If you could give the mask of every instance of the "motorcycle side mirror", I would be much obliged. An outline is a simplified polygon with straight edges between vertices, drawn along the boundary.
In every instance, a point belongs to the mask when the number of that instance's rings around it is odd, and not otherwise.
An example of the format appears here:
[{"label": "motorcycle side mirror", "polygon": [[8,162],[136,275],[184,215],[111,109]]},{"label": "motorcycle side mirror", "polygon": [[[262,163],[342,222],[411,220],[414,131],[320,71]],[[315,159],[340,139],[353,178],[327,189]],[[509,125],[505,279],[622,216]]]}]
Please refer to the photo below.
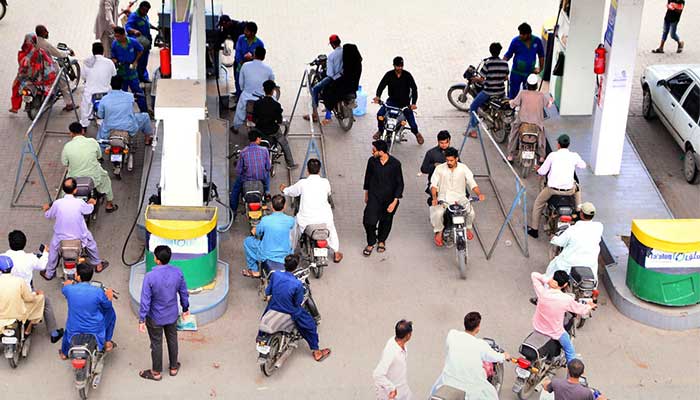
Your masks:
[{"label": "motorcycle side mirror", "polygon": [[657,81],[657,86],[660,87],[662,86],[666,87],[667,85],[667,81],[664,79],[660,79],[662,80]]},{"label": "motorcycle side mirror", "polygon": [[57,48],[62,51],[67,51],[69,50],[68,46],[64,43],[58,43]]}]

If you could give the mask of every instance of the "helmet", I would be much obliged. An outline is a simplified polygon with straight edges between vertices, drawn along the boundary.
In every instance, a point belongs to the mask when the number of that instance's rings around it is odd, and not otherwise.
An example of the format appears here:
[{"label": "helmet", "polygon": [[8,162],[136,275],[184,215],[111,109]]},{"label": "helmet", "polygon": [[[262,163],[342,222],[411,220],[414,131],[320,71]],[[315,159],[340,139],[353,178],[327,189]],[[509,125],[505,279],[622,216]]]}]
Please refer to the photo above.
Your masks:
[{"label": "helmet", "polygon": [[539,81],[539,79],[538,75],[534,74],[530,74],[527,79],[527,84],[530,85],[537,85]]},{"label": "helmet", "polygon": [[4,255],[0,255],[0,272],[3,273],[9,273],[13,267],[13,263],[12,259],[8,256]]}]

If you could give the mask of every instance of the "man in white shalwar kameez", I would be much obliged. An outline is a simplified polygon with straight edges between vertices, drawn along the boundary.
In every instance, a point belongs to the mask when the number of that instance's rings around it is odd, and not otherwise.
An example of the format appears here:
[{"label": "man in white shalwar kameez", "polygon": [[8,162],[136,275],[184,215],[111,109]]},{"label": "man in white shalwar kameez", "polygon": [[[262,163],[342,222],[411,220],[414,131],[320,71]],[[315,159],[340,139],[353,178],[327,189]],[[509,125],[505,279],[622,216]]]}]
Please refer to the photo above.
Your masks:
[{"label": "man in white shalwar kameez", "polygon": [[254,60],[247,62],[241,67],[239,75],[239,80],[242,93],[237,101],[237,105],[233,123],[233,129],[237,131],[244,123],[246,119],[246,105],[248,101],[255,101],[264,96],[263,83],[268,80],[274,80],[274,74],[271,67],[262,62],[265,59],[266,51],[262,46],[255,49]]},{"label": "man in white shalwar kameez", "polygon": [[395,327],[395,336],[389,338],[383,350],[381,358],[372,375],[375,387],[377,400],[412,400],[412,393],[407,381],[407,342],[411,339],[412,333],[412,321],[402,320],[398,321]]},{"label": "man in white shalwar kameez", "polygon": [[92,50],[93,56],[84,60],[83,65],[83,77],[85,82],[85,86],[82,95],[80,111],[80,123],[83,128],[87,128],[89,124],[89,119],[92,112],[92,95],[100,93],[108,93],[111,89],[110,81],[112,77],[116,76],[117,72],[114,63],[109,59],[103,56],[105,50],[100,41],[92,44]]}]

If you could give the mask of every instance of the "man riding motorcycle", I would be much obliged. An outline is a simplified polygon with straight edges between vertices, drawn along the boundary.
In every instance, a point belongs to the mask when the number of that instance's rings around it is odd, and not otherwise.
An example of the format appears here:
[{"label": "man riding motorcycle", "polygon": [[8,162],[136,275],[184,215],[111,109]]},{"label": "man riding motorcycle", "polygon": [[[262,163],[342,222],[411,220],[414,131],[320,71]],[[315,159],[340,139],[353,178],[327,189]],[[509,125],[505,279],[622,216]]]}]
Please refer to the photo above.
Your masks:
[{"label": "man riding motorcycle", "polygon": [[537,153],[540,163],[544,162],[546,151],[546,137],[544,133],[544,108],[551,106],[552,101],[549,95],[537,90],[538,76],[532,73],[527,79],[527,90],[519,92],[515,99],[509,101],[511,108],[520,107],[516,120],[512,125],[507,150],[508,155],[507,158],[510,162],[517,153],[517,149],[520,141],[520,136],[519,131],[522,124],[525,123],[537,125],[538,129]]},{"label": "man riding motorcycle", "polygon": [[259,278],[261,274],[258,267],[258,262],[274,262],[280,264],[284,263],[285,257],[293,252],[293,248],[290,239],[290,235],[295,223],[294,218],[285,214],[284,212],[286,200],[284,196],[278,194],[272,197],[271,201],[274,212],[271,214],[263,217],[257,225],[252,228],[251,232],[252,236],[247,237],[243,243],[244,250],[247,263],[247,269],[242,270],[242,275],[246,277]]},{"label": "man riding motorcycle", "polygon": [[44,310],[45,300],[42,290],[32,291],[23,279],[11,274],[14,265],[11,258],[4,255],[0,255],[0,328],[10,324],[17,320],[24,322],[29,321],[25,331],[26,335],[32,332],[33,326],[41,322]]},{"label": "man riding motorcycle", "polygon": [[263,63],[266,56],[266,49],[258,46],[255,50],[254,60],[244,63],[240,70],[238,80],[242,91],[238,99],[235,113],[231,129],[232,132],[237,133],[246,120],[246,107],[248,101],[255,100],[263,96],[263,82],[275,79],[273,71],[267,64]]},{"label": "man riding motorcycle", "polygon": [[278,101],[274,99],[273,94],[277,84],[272,80],[268,80],[263,83],[263,88],[265,95],[254,103],[253,112],[253,120],[257,129],[266,137],[271,137],[279,143],[283,151],[286,164],[290,168],[296,167],[290,146],[284,131],[281,125],[283,122],[283,110]]},{"label": "man riding motorcycle", "polygon": [[152,141],[152,137],[153,131],[148,113],[144,112],[135,113],[133,109],[134,101],[134,95],[123,90],[123,79],[118,75],[111,78],[111,91],[101,99],[98,109],[97,116],[103,120],[96,137],[101,140],[108,140],[112,130],[120,130],[127,131],[131,137],[135,136],[138,132],[142,132],[145,136],[145,144],[150,145]]},{"label": "man riding motorcycle", "polygon": [[430,206],[432,202],[432,197],[430,189],[430,181],[435,168],[439,165],[445,162],[445,152],[448,147],[450,147],[451,136],[448,130],[443,130],[438,133],[437,138],[438,145],[427,151],[420,168],[421,173],[428,175],[427,186],[425,192],[430,196],[428,199],[428,205]]},{"label": "man riding motorcycle", "polygon": [[[443,218],[448,205],[456,203],[466,207],[468,203],[467,192],[467,188],[479,196],[480,201],[484,201],[485,197],[481,192],[476,182],[470,169],[464,164],[459,162],[459,156],[457,150],[451,147],[445,150],[445,154],[446,162],[437,166],[434,171],[431,180],[431,186],[432,204],[430,208],[430,220],[433,227],[435,244],[439,247],[443,246],[442,232],[444,228],[444,222]],[[471,206],[466,217],[467,237],[468,241],[473,239],[472,224],[475,217],[475,211]]]},{"label": "man riding motorcycle", "polygon": [[467,132],[470,137],[477,137],[476,130],[477,120],[475,114],[480,107],[492,98],[502,98],[505,94],[505,82],[508,78],[508,66],[507,62],[500,59],[499,56],[502,46],[496,42],[490,45],[489,50],[492,56],[483,60],[483,64],[479,73],[472,79],[474,83],[481,83],[484,87],[473,100],[470,106],[470,117]]},{"label": "man riding motorcycle", "polygon": [[475,336],[480,332],[481,315],[477,312],[470,312],[464,316],[464,331],[450,330],[446,339],[447,354],[443,371],[433,386],[430,394],[434,394],[441,386],[446,385],[453,387],[467,393],[467,399],[491,400],[498,400],[498,395],[495,389],[487,379],[484,362],[501,363],[511,358],[508,353],[500,353],[491,348],[487,342]]},{"label": "man riding motorcycle", "polygon": [[287,255],[284,259],[284,271],[277,270],[271,273],[265,293],[268,299],[268,304],[263,314],[264,315],[268,310],[272,310],[290,315],[300,333],[307,342],[312,352],[312,355],[315,361],[319,362],[328,357],[332,353],[329,348],[320,349],[316,321],[302,306],[305,290],[303,284],[297,279],[293,273],[297,268],[300,258],[296,255]]},{"label": "man riding motorcycle", "polygon": [[571,267],[578,266],[590,267],[597,283],[597,274],[598,258],[600,250],[600,243],[603,231],[603,223],[591,221],[595,215],[596,210],[593,204],[589,202],[585,202],[581,206],[579,217],[579,221],[551,239],[551,244],[558,246],[562,248],[561,253],[551,260],[547,268],[545,275],[550,278],[556,271],[561,270],[570,273]]},{"label": "man riding motorcycle", "polygon": [[236,179],[232,187],[230,198],[230,206],[234,213],[234,220],[236,216],[239,203],[240,193],[243,187],[243,183],[249,181],[259,181],[263,183],[265,193],[269,193],[269,187],[271,162],[268,149],[260,146],[262,133],[257,129],[251,129],[248,133],[249,145],[242,149],[240,153],[240,157],[236,165]]},{"label": "man riding motorcycle", "polygon": [[[319,97],[322,90],[341,77],[343,73],[343,47],[341,47],[341,41],[338,35],[333,34],[329,38],[329,43],[333,50],[328,55],[326,65],[327,66],[326,75],[323,79],[311,88],[313,111],[312,115],[314,122],[318,122],[318,113],[317,109],[319,101]],[[326,113],[325,123],[330,120],[330,109],[328,109]],[[306,115],[303,119],[308,120],[310,116]]]}]

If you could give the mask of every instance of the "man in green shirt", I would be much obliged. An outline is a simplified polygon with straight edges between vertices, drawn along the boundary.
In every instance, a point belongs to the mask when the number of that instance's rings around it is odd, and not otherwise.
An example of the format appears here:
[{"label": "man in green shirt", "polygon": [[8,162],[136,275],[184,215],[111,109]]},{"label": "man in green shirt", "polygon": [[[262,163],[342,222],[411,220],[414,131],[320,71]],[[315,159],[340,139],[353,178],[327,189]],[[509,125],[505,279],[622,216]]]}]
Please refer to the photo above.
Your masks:
[{"label": "man in green shirt", "polygon": [[68,167],[68,171],[67,176],[75,178],[84,176],[92,178],[98,192],[106,195],[106,210],[108,213],[116,211],[118,206],[113,203],[113,194],[111,182],[108,172],[103,169],[98,160],[102,158],[102,153],[99,144],[95,139],[85,137],[82,126],[78,122],[70,123],[69,129],[71,136],[71,140],[64,145],[61,156],[61,160],[63,165]]}]

